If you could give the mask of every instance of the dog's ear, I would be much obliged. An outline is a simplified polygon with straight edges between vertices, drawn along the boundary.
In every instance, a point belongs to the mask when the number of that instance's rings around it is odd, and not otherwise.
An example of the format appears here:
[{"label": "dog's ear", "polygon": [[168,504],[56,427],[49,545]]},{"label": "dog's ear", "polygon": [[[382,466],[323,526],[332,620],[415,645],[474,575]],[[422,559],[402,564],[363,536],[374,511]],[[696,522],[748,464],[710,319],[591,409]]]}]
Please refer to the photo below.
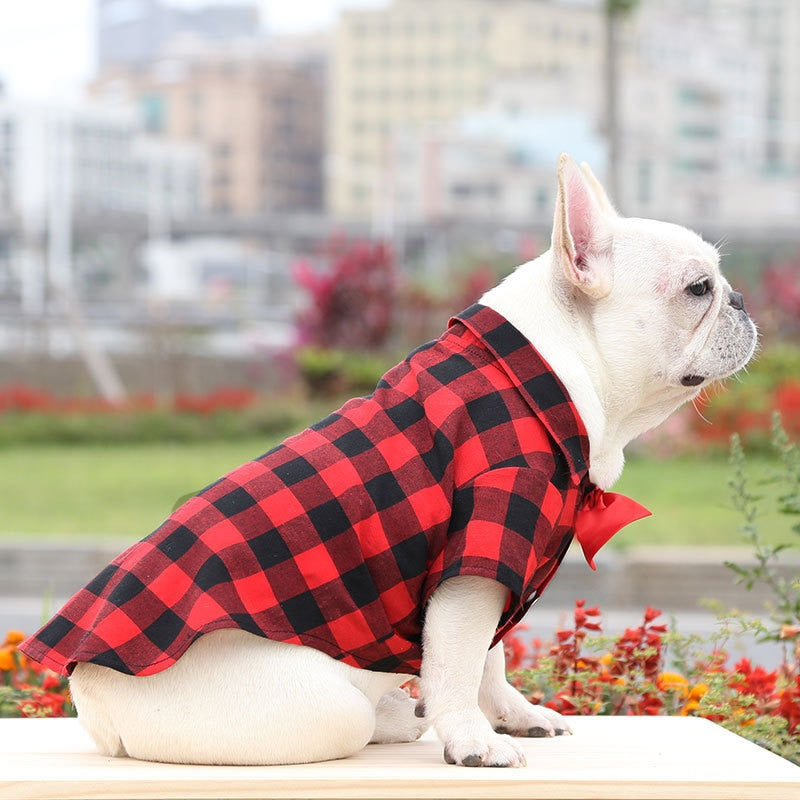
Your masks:
[{"label": "dog's ear", "polygon": [[611,290],[613,280],[610,221],[616,215],[605,193],[589,170],[586,175],[567,154],[561,154],[558,164],[558,189],[552,237],[552,247],[555,259],[568,281],[587,295],[595,299],[600,299],[608,295]]}]

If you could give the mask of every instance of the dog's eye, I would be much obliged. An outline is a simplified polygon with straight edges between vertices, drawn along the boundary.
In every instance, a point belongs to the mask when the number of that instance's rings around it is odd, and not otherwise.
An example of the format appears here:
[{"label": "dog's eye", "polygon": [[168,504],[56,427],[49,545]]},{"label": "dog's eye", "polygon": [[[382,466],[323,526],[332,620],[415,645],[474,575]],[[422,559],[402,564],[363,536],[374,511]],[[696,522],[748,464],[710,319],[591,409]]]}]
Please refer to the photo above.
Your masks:
[{"label": "dog's eye", "polygon": [[695,282],[688,286],[688,291],[693,295],[699,297],[708,293],[711,289],[711,282],[707,279]]}]

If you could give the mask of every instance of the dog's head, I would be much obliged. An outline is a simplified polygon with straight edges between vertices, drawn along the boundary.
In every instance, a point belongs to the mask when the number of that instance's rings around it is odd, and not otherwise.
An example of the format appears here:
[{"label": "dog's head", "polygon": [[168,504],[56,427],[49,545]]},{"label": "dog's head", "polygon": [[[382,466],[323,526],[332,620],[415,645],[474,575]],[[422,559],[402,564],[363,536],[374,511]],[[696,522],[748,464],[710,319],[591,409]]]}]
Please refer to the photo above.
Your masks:
[{"label": "dog's head", "polygon": [[[568,156],[560,157],[558,173],[558,196],[553,233],[553,266],[560,274],[557,282],[573,313],[594,339],[604,367],[608,391],[640,392],[643,405],[659,396],[674,406],[695,395],[703,386],[733,374],[747,363],[756,349],[757,331],[745,308],[744,299],[721,275],[718,250],[692,231],[670,223],[619,216],[587,166],[578,168]],[[657,425],[665,414],[650,422]]]}]

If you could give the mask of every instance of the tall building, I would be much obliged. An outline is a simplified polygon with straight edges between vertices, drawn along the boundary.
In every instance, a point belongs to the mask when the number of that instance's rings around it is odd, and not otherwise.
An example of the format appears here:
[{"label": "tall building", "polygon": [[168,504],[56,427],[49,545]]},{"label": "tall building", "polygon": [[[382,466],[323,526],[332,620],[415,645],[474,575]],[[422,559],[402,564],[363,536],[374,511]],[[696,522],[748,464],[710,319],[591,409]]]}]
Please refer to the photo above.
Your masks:
[{"label": "tall building", "polygon": [[746,62],[755,55],[762,62],[763,80],[757,110],[764,127],[760,147],[760,156],[766,171],[773,173],[797,172],[800,168],[800,4],[793,0],[709,0],[699,3],[688,0],[668,0],[660,4],[649,0],[647,12],[681,20],[728,44],[731,51],[728,56],[735,61],[738,55]]},{"label": "tall building", "polygon": [[248,48],[237,46],[195,46],[172,48],[165,57],[139,69],[119,68],[103,70],[91,89],[94,97],[134,103],[148,130],[171,140],[194,143],[204,151],[207,164],[205,195],[210,210],[219,213],[249,215],[273,211],[317,210],[321,208],[324,110],[324,61],[317,51],[287,52],[271,39]]},{"label": "tall building", "polygon": [[14,218],[21,229],[37,234],[46,228],[51,187],[56,170],[68,171],[69,202],[73,214],[99,216],[112,214],[146,216],[152,205],[152,193],[157,189],[163,211],[173,217],[183,218],[196,214],[201,206],[203,159],[198,148],[190,144],[171,143],[149,137],[131,111],[103,108],[96,105],[59,109],[0,100],[0,173],[4,178],[0,195],[0,212]]},{"label": "tall building", "polygon": [[[196,216],[201,204],[203,157],[195,146],[154,140],[146,135],[133,113],[90,106],[58,109],[7,101],[0,102],[0,298],[19,300],[22,309],[35,314],[43,308],[48,281],[55,281],[58,265],[53,259],[56,231],[61,231],[63,256],[77,282],[100,290],[116,282],[132,282],[134,269],[122,263],[130,256],[131,238],[148,220],[151,233],[159,234],[174,220]],[[102,257],[103,249],[115,248]]]},{"label": "tall building", "polygon": [[[582,121],[588,152],[606,129],[604,0],[396,0],[386,8],[348,11],[340,16],[331,65],[325,196],[330,212],[344,216],[402,215],[423,221],[459,213],[476,216],[482,209],[520,219],[531,212],[531,198],[541,194],[532,164],[513,170],[514,148],[504,155],[504,143],[478,142],[468,123],[479,115],[505,116],[501,140],[514,125],[514,104],[523,114],[516,126],[551,130],[566,113]],[[800,4],[796,0],[644,0],[622,21],[617,53],[620,139],[619,186],[615,199],[623,213],[660,217],[707,228],[791,226],[800,211]],[[495,101],[504,87],[515,86],[503,109]],[[424,188],[414,191],[407,178],[412,172],[424,178]]]},{"label": "tall building", "polygon": [[413,125],[447,122],[485,103],[497,77],[525,74],[532,80],[568,72],[597,91],[581,93],[597,100],[600,86],[599,62],[602,49],[602,26],[594,2],[561,3],[554,0],[396,0],[391,6],[375,9],[343,11],[335,33],[329,90],[330,97],[326,171],[327,205],[332,213],[345,216],[370,215],[379,203],[387,142],[398,131]]},{"label": "tall building", "polygon": [[684,0],[644,0],[628,25],[624,39],[625,55],[621,76],[623,152],[621,206],[630,213],[657,216],[714,230],[787,228],[794,225],[800,209],[800,64],[797,45],[800,40],[800,5],[792,0],[707,0],[701,4]]},{"label": "tall building", "polygon": [[381,218],[398,225],[472,220],[502,226],[550,228],[555,200],[554,164],[564,150],[590,162],[601,175],[607,162],[607,148],[592,116],[584,111],[576,92],[568,104],[561,92],[563,81],[550,85],[554,92],[548,99],[543,83],[533,92],[528,80],[512,78],[496,82],[486,104],[449,122],[399,130],[390,138],[386,151],[385,183],[380,186]]}]

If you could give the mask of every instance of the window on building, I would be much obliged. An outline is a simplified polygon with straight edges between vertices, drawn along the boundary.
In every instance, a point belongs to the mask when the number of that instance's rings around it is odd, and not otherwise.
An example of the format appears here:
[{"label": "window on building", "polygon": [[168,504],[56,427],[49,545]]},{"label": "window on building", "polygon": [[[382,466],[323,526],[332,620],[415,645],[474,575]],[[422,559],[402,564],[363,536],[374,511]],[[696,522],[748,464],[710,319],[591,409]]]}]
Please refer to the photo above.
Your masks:
[{"label": "window on building", "polygon": [[140,111],[145,130],[151,133],[160,133],[164,131],[166,120],[166,106],[164,96],[154,93],[146,93],[140,99]]},{"label": "window on building", "polygon": [[679,130],[679,135],[684,138],[695,139],[715,139],[719,137],[719,130],[715,125],[709,124],[694,123],[682,125]]}]

